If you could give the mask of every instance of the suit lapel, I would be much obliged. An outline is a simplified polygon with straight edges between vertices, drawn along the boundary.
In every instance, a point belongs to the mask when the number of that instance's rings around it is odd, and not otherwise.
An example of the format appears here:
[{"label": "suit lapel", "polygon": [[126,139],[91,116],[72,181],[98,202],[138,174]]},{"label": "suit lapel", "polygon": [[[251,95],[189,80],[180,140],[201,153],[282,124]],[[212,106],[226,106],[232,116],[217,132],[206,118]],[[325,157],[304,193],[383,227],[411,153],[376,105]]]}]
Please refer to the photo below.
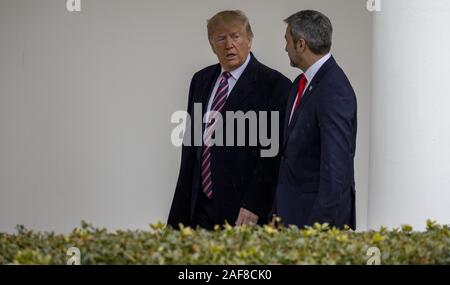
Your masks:
[{"label": "suit lapel", "polygon": [[[222,112],[227,111],[237,110],[238,108],[243,102],[252,92],[254,88],[252,88],[253,83],[257,80],[257,72],[258,62],[254,56],[250,54],[251,58],[248,65],[236,83],[232,91],[229,95],[226,102]],[[203,114],[205,113],[214,88],[216,82],[219,76],[220,76],[221,68],[219,64],[218,64],[211,73],[204,78],[204,82],[208,82],[208,84],[203,85],[202,91],[198,93],[200,93],[195,102],[202,103]]]},{"label": "suit lapel", "polygon": [[248,96],[253,92],[254,88],[252,87],[253,83],[257,80],[257,61],[252,54],[250,54],[251,58],[247,66],[235,85],[228,97],[222,112],[239,110],[239,107]]},{"label": "suit lapel", "polygon": [[290,115],[292,110],[293,105],[297,96],[298,91],[299,77],[294,81],[294,82],[288,98],[288,101],[285,112],[285,120],[283,125],[284,127],[284,136],[283,143],[285,143],[287,139],[288,135],[287,131],[289,126]]},{"label": "suit lapel", "polygon": [[[202,123],[202,130],[201,134],[203,138],[203,133],[205,129],[206,125],[203,121],[203,117],[206,111],[207,107],[212,91],[217,80],[220,74],[221,68],[219,64],[214,67],[213,71],[207,74],[202,78],[199,87],[198,85],[199,91],[195,93],[196,95],[193,103],[201,103],[202,109],[202,115],[201,119]],[[201,161],[202,147],[198,145],[196,156],[198,161]]]},{"label": "suit lapel", "polygon": [[[290,133],[292,129],[295,125],[297,121],[297,119],[304,108],[304,107],[308,102],[312,96],[311,96],[313,92],[314,94],[315,89],[313,83],[314,83],[314,79],[313,78],[313,82],[309,85],[307,90],[304,93],[297,109],[292,116],[291,122],[290,123],[288,127],[288,133]],[[297,95],[297,94],[298,93],[294,94]]]},{"label": "suit lapel", "polygon": [[[236,83],[225,104],[221,112],[223,116],[226,111],[235,111],[252,92],[253,88],[251,87],[257,78],[257,73],[256,75],[258,61],[254,57],[252,53],[250,62]],[[217,64],[211,73],[205,76],[202,81],[208,84],[202,84],[201,90],[196,98],[194,102],[202,104],[202,135],[207,125],[203,123],[203,117],[205,113],[216,82],[221,73],[221,68],[220,64]],[[198,147],[197,156],[197,160],[201,162],[201,153],[202,147]]]},{"label": "suit lapel", "polygon": [[197,102],[203,103],[202,104],[202,114],[205,114],[206,110],[214,88],[215,84],[217,80],[220,75],[221,68],[219,64],[217,64],[213,71],[209,75],[204,78],[204,83],[208,82],[208,84],[203,85],[202,92],[200,92],[200,95]]},{"label": "suit lapel", "polygon": [[289,118],[292,108],[294,102],[298,91],[297,87],[299,83],[299,78],[295,81],[296,83],[294,86],[293,91],[294,95],[291,93],[292,98],[289,99],[293,101],[287,106],[291,108],[289,108],[286,113],[287,121],[284,144],[286,144],[297,122],[298,118],[302,112],[302,111],[311,99],[318,88],[318,86],[321,80],[330,68],[332,66],[336,65],[335,59],[331,56],[322,66],[318,71],[314,77],[312,81],[303,95],[297,110],[292,116],[291,122],[289,124]]}]

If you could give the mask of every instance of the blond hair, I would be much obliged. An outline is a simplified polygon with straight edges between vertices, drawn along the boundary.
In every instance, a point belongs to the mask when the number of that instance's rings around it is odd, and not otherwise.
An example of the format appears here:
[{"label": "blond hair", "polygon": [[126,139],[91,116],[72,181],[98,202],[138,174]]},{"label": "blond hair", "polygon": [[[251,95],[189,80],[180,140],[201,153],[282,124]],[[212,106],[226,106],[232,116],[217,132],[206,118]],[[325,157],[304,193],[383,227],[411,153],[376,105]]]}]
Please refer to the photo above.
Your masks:
[{"label": "blond hair", "polygon": [[226,24],[237,21],[241,23],[245,28],[247,32],[247,36],[248,36],[250,40],[253,39],[253,33],[248,19],[244,12],[239,10],[226,10],[217,13],[211,18],[207,20],[207,24],[208,38],[211,43],[213,35],[216,28],[221,25]]}]

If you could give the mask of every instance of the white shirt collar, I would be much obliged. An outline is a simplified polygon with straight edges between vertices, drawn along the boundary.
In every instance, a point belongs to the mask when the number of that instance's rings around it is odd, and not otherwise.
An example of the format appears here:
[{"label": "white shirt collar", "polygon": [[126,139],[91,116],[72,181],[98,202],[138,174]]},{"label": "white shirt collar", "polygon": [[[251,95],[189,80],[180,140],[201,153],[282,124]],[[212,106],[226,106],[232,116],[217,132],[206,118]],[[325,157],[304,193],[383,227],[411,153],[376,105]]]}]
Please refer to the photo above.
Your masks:
[{"label": "white shirt collar", "polygon": [[[307,83],[303,92],[303,94],[304,94],[312,81],[314,77],[319,70],[325,62],[329,59],[330,59],[331,55],[332,54],[328,53],[325,55],[308,68],[304,73],[305,76],[307,80]],[[297,100],[299,99],[297,96],[292,107],[290,115],[289,123],[291,122],[292,116],[293,115]]]},{"label": "white shirt collar", "polygon": [[309,84],[313,79],[316,74],[325,62],[329,59],[330,59],[331,55],[332,54],[328,53],[325,55],[308,68],[304,73],[308,83]]},{"label": "white shirt collar", "polygon": [[[239,67],[231,71],[230,72],[230,73],[235,80],[237,81],[240,77],[246,68],[250,61],[251,57],[250,53],[249,53],[244,63]],[[224,71],[222,67],[222,69],[222,74]]]}]

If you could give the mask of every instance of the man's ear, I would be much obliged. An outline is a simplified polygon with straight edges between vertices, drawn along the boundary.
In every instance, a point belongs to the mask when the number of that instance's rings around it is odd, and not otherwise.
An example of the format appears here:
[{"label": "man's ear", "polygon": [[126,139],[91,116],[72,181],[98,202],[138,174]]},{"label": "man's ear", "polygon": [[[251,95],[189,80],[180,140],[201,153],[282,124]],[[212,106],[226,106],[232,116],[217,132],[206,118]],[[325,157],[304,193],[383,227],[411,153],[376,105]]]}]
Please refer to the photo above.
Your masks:
[{"label": "man's ear", "polygon": [[252,38],[249,38],[249,48],[251,51],[252,43]]},{"label": "man's ear", "polygon": [[211,42],[210,40],[210,45],[212,50],[215,55],[216,53],[216,52],[212,43]]},{"label": "man's ear", "polygon": [[298,39],[295,43],[295,47],[297,51],[302,52],[304,51],[306,47],[306,43],[304,39],[302,38]]}]

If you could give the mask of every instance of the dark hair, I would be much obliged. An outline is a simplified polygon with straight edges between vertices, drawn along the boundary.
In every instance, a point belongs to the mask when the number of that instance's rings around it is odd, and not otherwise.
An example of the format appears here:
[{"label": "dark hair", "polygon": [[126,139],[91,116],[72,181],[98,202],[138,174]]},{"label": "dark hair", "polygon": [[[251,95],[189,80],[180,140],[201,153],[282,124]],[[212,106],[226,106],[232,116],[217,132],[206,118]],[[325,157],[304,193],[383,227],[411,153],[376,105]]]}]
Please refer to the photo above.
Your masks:
[{"label": "dark hair", "polygon": [[332,43],[332,32],[333,30],[331,22],[328,17],[318,11],[308,10],[303,10],[292,15],[284,20],[290,27],[291,34],[295,42],[302,38],[303,38],[311,51],[316,54],[325,54],[330,51]]}]

